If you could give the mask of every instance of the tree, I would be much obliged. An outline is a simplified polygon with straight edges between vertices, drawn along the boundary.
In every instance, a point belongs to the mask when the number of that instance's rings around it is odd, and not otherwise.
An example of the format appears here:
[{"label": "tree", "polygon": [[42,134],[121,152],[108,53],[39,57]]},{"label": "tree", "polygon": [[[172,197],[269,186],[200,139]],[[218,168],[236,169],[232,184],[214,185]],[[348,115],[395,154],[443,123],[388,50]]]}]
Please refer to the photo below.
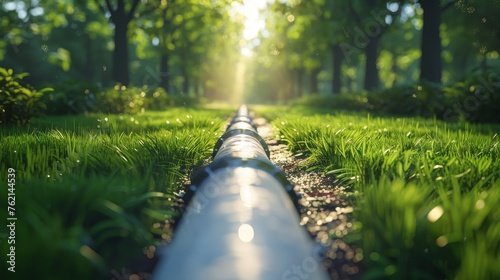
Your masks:
[{"label": "tree", "polygon": [[[328,64],[324,63],[328,58],[330,46],[337,37],[332,36],[339,27],[338,21],[332,21],[332,12],[329,10],[335,10],[326,5],[336,5],[337,2],[313,1],[293,1],[292,0],[282,3],[276,2],[271,6],[274,14],[268,26],[274,34],[265,39],[271,49],[269,59],[277,60],[283,69],[279,70],[280,76],[285,81],[289,80],[286,85],[291,84],[289,89],[281,87],[282,96],[286,99],[295,95],[302,95],[303,85],[308,85],[310,94],[316,94],[320,92],[318,77],[320,71],[327,69]],[[307,83],[304,83],[304,74],[308,75]]]},{"label": "tree", "polygon": [[422,10],[413,4],[404,4],[402,10],[400,17],[392,23],[391,31],[385,34],[383,39],[380,43],[379,67],[379,72],[382,84],[386,87],[390,87],[412,83],[418,78],[419,72],[420,44],[420,35],[422,23],[421,17],[416,14],[421,14]]},{"label": "tree", "polygon": [[467,56],[480,59],[480,71],[486,71],[490,66],[487,62],[489,56],[493,59],[498,58],[500,51],[500,40],[497,39],[500,32],[500,19],[498,15],[500,12],[500,1],[472,0],[464,0],[456,3],[453,15],[446,19],[450,26],[454,26],[461,27],[459,32],[456,33],[455,41],[459,42],[455,48],[459,51],[463,51],[463,49],[472,50]]},{"label": "tree", "polygon": [[346,40],[344,33],[345,26],[349,25],[351,19],[345,16],[347,9],[347,2],[339,1],[327,1],[309,2],[306,3],[315,5],[315,7],[309,7],[308,10],[314,14],[314,20],[311,24],[314,29],[319,29],[320,31],[315,34],[318,40],[327,44],[331,55],[332,66],[331,70],[332,76],[332,82],[331,91],[333,94],[340,93],[342,87],[341,70],[344,58],[340,44]]},{"label": "tree", "polygon": [[[220,39],[224,32],[223,27],[232,25],[227,14],[227,2],[223,1],[197,0],[178,0],[174,1],[149,2],[145,5],[143,14],[148,13],[148,18],[141,18],[137,25],[148,34],[151,40],[156,42],[154,47],[158,57],[157,61],[159,72],[155,76],[161,87],[171,93],[179,92],[188,93],[193,86],[196,90],[201,79],[201,65],[208,57],[214,41]],[[178,87],[177,82],[182,77],[182,86]]]},{"label": "tree", "polygon": [[[122,0],[116,0],[115,6],[110,2],[113,0],[105,0],[105,6],[100,3],[99,0],[96,0],[101,10],[104,14],[109,13],[110,15],[110,20],[114,25],[114,35],[113,39],[114,43],[114,47],[112,61],[113,80],[123,85],[128,85],[130,81],[129,64],[128,39],[127,35],[128,35],[129,24],[134,17],[137,8],[140,0],[134,0],[130,1]],[[132,1],[128,8],[125,6]]]},{"label": "tree", "polygon": [[[108,23],[102,15],[95,2],[87,2],[82,0],[64,1],[47,0],[43,1],[12,1],[0,7],[6,9],[8,17],[0,20],[0,37],[3,29],[7,31],[4,41],[8,43],[5,48],[6,56],[3,62],[18,71],[29,72],[30,76],[26,79],[34,85],[59,84],[64,83],[69,80],[78,81],[107,84],[110,78],[106,69],[110,69],[107,46],[112,32],[108,27]],[[7,25],[11,18],[15,24],[11,26]]]},{"label": "tree", "polygon": [[440,31],[442,13],[450,7],[455,4],[456,1],[449,2],[442,6],[439,0],[419,0],[419,3],[423,10],[423,23],[421,45],[420,76],[420,81],[427,81],[435,83],[441,83],[442,77],[442,60],[441,56],[442,50],[442,45]]},{"label": "tree", "polygon": [[[380,86],[379,72],[377,64],[379,53],[379,45],[382,38],[389,28],[399,15],[403,6],[403,1],[390,1],[368,0],[364,3],[349,1],[349,15],[358,23],[362,23],[362,29],[358,25],[352,29],[354,45],[358,48],[364,49],[365,58],[364,90],[372,90]],[[359,5],[354,5],[356,3]]]},{"label": "tree", "polygon": [[361,54],[365,56],[364,87],[367,91],[379,87],[380,80],[377,66],[379,53],[379,45],[382,38],[392,24],[400,14],[403,4],[402,0],[385,1],[381,0],[351,1],[295,1],[291,0],[281,4],[274,4],[283,10],[288,11],[295,19],[292,26],[288,28],[287,36],[288,42],[298,42],[292,45],[293,51],[298,55],[305,66],[308,60],[319,60],[318,66],[308,69],[310,76],[311,93],[317,91],[317,74],[320,69],[327,69],[328,64],[324,63],[326,57],[331,57],[332,93],[340,93],[342,86],[342,66],[345,62],[350,63],[357,60],[352,57]]},{"label": "tree", "polygon": [[423,10],[423,24],[421,44],[420,75],[420,80],[423,80],[436,83],[441,83],[442,69],[442,62],[441,55],[442,49],[440,33],[441,16],[440,1],[434,0],[420,0],[419,2]]}]

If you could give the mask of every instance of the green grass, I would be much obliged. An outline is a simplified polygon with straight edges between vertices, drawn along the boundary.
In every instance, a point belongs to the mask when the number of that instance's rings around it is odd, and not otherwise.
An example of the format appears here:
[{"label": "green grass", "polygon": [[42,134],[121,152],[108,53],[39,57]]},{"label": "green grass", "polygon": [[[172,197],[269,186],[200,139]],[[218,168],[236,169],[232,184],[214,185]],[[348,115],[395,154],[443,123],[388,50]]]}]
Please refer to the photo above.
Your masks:
[{"label": "green grass", "polygon": [[[111,115],[93,114],[85,116],[55,117],[45,117],[34,122],[28,127],[3,128],[0,132],[0,182],[4,182],[0,192],[2,201],[7,201],[7,174],[9,168],[14,168],[16,176],[16,258],[16,270],[15,279],[27,279],[34,275],[44,275],[52,279],[109,279],[112,268],[118,271],[141,255],[143,249],[166,238],[162,224],[178,215],[172,208],[176,194],[182,186],[182,179],[209,157],[226,119],[232,111],[177,108],[165,112],[150,112],[140,115]],[[3,257],[7,254],[5,243],[8,232],[5,227],[0,230]],[[0,219],[5,221],[7,208],[2,206]],[[1,266],[2,275],[8,270],[4,261]]]},{"label": "green grass", "polygon": [[440,121],[411,118],[386,118],[338,112],[331,115],[317,115],[310,109],[279,111],[260,108],[263,114],[273,119],[277,138],[286,142],[293,151],[308,154],[308,168],[323,170],[336,176],[341,184],[348,186],[354,194],[355,217],[361,224],[358,242],[364,250],[364,262],[368,269],[365,279],[495,279],[500,277],[500,155],[499,126],[456,123],[444,123]]},{"label": "green grass", "polygon": [[[111,279],[110,270],[119,271],[141,254],[143,249],[166,238],[163,224],[178,215],[172,207],[183,178],[209,157],[225,120],[235,109],[220,106],[211,110],[178,108],[163,112],[149,112],[137,115],[116,115],[94,114],[83,116],[47,117],[35,121],[26,128],[13,127],[0,129],[0,181],[6,185],[8,167],[16,170],[16,279],[27,279],[34,275],[46,275],[53,279]],[[276,129],[276,137],[288,143],[291,150],[308,155],[308,168],[323,170],[332,174],[352,192],[356,222],[361,225],[352,237],[363,249],[367,279],[441,279],[446,278],[469,279],[492,279],[500,277],[500,143],[498,126],[452,123],[412,118],[386,118],[301,107],[252,106],[260,115],[271,119]],[[6,248],[7,228],[1,228],[0,233],[1,248]],[[7,187],[1,187],[0,200],[7,201]],[[7,208],[1,207],[0,218],[5,221]],[[4,261],[0,278],[7,272]]]}]

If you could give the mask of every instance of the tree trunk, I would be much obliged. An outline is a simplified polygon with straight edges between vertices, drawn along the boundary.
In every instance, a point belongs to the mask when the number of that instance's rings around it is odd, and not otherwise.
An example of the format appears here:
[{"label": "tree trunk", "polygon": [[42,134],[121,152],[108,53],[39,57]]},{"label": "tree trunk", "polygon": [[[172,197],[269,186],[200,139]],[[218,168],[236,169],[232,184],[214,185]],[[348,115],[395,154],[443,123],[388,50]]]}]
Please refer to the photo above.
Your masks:
[{"label": "tree trunk", "polygon": [[381,36],[377,35],[372,37],[371,37],[365,49],[366,62],[365,69],[364,89],[369,91],[375,89],[379,86],[380,82],[378,68],[377,66],[378,50],[379,41]]},{"label": "tree trunk", "polygon": [[164,51],[162,51],[162,53],[160,57],[160,87],[162,87],[168,94],[169,90],[170,83],[169,76],[169,55]]},{"label": "tree trunk", "polygon": [[[375,89],[379,86],[380,82],[378,69],[377,65],[378,53],[378,48],[382,33],[379,31],[374,34],[369,36],[367,44],[364,49],[365,55],[365,70],[364,85],[364,89],[368,91]],[[368,0],[367,3],[368,7],[372,10],[376,9],[377,5],[377,0]]]},{"label": "tree trunk", "polygon": [[95,82],[94,81],[94,77],[95,67],[93,56],[93,46],[92,41],[89,35],[88,34],[84,34],[85,46],[85,56],[84,73],[85,81],[89,83]]},{"label": "tree trunk", "polygon": [[294,75],[293,70],[287,69],[285,71],[286,78],[285,89],[285,102],[292,100],[294,96],[294,88],[293,77]]},{"label": "tree trunk", "polygon": [[318,78],[318,74],[320,70],[319,68],[315,68],[317,69],[313,69],[310,73],[310,94],[318,94],[319,92]]},{"label": "tree trunk", "polygon": [[113,77],[114,81],[126,86],[130,83],[129,76],[129,65],[127,32],[128,28],[128,24],[125,12],[124,10],[118,9],[113,17],[113,22],[115,26],[114,40],[113,63]]},{"label": "tree trunk", "polygon": [[294,70],[290,70],[291,74],[290,76],[291,92],[291,96],[292,98],[296,98],[298,95],[298,87],[297,74],[298,70],[296,69],[292,69]]},{"label": "tree trunk", "polygon": [[204,97],[208,99],[210,99],[210,94],[209,89],[207,85],[208,81],[205,78],[202,84]]},{"label": "tree trunk", "polygon": [[183,94],[185,95],[189,95],[189,79],[186,67],[188,66],[183,66],[183,71],[182,69],[183,75]]},{"label": "tree trunk", "polygon": [[304,78],[303,80],[304,72],[304,68],[299,68],[296,73],[297,73],[297,97],[302,97],[304,94]]},{"label": "tree trunk", "polygon": [[163,28],[159,38],[161,40],[159,45],[160,55],[160,85],[168,94],[170,85],[169,60],[169,56],[167,46],[167,33],[166,29],[170,24],[166,14],[167,10],[165,8],[162,13]]},{"label": "tree trunk", "polygon": [[332,84],[332,93],[335,94],[340,93],[341,89],[341,69],[343,54],[342,55],[342,50],[339,44],[333,44],[332,47],[333,71]]},{"label": "tree trunk", "polygon": [[393,87],[397,85],[398,77],[400,73],[399,68],[397,64],[398,58],[397,54],[393,54],[391,69],[392,73],[393,73],[395,78],[394,79],[390,87]]},{"label": "tree trunk", "polygon": [[354,92],[355,90],[353,86],[354,82],[349,76],[346,76],[346,80],[347,90],[349,92]]},{"label": "tree trunk", "polygon": [[423,23],[421,43],[420,75],[420,81],[426,80],[430,82],[441,83],[442,68],[441,51],[442,48],[440,34],[441,13],[440,6],[440,1],[434,0],[420,0],[419,2],[423,10]]},{"label": "tree trunk", "polygon": [[128,41],[127,35],[128,25],[132,18],[139,4],[139,0],[133,0],[132,4],[128,12],[126,11],[125,4],[125,0],[116,0],[116,8],[114,8],[110,1],[106,0],[106,4],[105,7],[101,5],[99,1],[96,1],[100,8],[105,14],[107,13],[111,14],[110,20],[114,25],[114,48],[112,58],[112,77],[114,81],[123,85],[127,85],[130,83],[129,70]]},{"label": "tree trunk", "polygon": [[200,83],[199,78],[195,85],[194,90],[194,94],[196,98],[202,98],[200,90]]}]

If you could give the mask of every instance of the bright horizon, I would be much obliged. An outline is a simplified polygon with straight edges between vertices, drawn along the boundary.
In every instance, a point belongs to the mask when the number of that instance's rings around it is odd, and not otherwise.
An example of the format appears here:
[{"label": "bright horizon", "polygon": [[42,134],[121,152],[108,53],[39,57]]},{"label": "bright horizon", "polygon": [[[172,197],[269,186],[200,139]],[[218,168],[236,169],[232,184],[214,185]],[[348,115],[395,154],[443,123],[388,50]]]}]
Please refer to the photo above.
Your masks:
[{"label": "bright horizon", "polygon": [[268,0],[244,0],[242,4],[234,2],[233,8],[236,13],[241,15],[244,17],[244,21],[243,38],[240,44],[241,48],[241,54],[245,56],[245,57],[249,57],[253,55],[252,48],[258,44],[258,38],[259,32],[265,30],[265,19],[261,15],[260,11],[266,7]]}]

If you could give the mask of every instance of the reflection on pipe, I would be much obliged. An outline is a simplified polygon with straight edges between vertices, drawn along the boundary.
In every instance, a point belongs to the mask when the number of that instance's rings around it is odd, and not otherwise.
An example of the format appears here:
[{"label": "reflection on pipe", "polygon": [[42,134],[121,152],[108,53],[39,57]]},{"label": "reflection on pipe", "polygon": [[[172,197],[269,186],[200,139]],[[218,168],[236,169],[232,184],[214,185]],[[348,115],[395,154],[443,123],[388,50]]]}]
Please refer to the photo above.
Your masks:
[{"label": "reflection on pipe", "polygon": [[219,139],[214,149],[211,164],[193,175],[189,189],[185,197],[188,205],[175,231],[172,242],[162,250],[160,259],[153,273],[153,279],[173,279],[177,280],[214,279],[327,279],[318,249],[304,229],[299,224],[297,197],[282,171],[270,162],[268,146],[257,131],[245,105],[241,106],[225,132]]},{"label": "reflection on pipe", "polygon": [[242,224],[238,229],[238,236],[242,242],[251,242],[254,237],[254,231],[252,226],[248,224]]}]

